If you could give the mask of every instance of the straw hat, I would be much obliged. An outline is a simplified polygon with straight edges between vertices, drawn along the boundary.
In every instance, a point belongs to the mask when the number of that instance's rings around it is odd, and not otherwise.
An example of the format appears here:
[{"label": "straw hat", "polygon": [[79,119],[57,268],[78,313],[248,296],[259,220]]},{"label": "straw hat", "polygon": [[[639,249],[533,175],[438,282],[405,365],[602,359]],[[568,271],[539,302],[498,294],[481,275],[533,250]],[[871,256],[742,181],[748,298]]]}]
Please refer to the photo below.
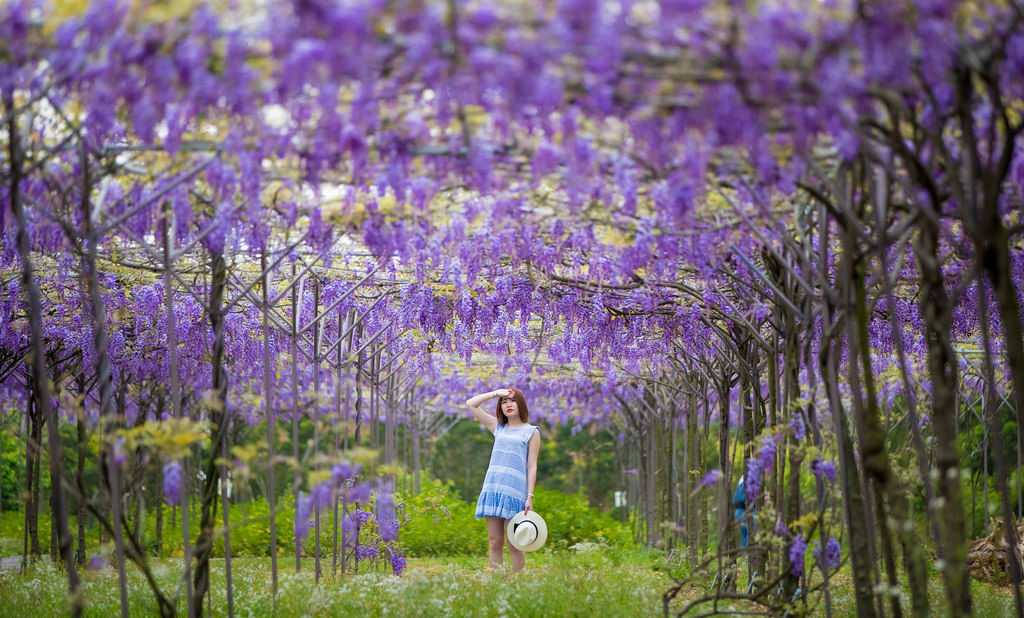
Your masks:
[{"label": "straw hat", "polygon": [[532,510],[527,513],[521,511],[508,521],[507,536],[510,543],[515,548],[525,552],[535,551],[543,546],[547,536],[547,526],[542,517]]}]

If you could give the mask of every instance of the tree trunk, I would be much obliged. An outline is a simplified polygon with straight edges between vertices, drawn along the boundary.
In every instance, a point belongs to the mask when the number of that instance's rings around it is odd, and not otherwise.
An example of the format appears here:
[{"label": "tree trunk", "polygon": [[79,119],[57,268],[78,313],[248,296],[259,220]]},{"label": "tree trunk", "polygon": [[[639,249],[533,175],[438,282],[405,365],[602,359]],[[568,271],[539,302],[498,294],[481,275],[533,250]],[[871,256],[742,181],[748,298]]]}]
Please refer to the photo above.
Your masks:
[{"label": "tree trunk", "polygon": [[[730,381],[729,376],[721,376],[718,385],[720,423],[719,428],[719,454],[721,470],[723,474],[723,480],[719,485],[719,506],[718,510],[719,542],[719,556],[726,554],[730,556],[729,563],[730,570],[735,560],[735,554],[731,553],[734,545],[732,531],[735,525],[731,505],[732,479],[731,461],[729,450],[730,403],[729,399]],[[726,574],[719,560],[718,576],[720,581]],[[734,588],[735,583],[734,578],[730,578],[730,589]]]},{"label": "tree trunk", "polygon": [[[58,551],[58,526],[54,525],[51,515],[50,537],[49,541],[48,552],[51,563],[56,564],[59,558]],[[54,495],[53,488],[61,482],[59,478],[55,477],[51,465],[50,476],[50,483],[51,491],[48,497],[48,505],[51,514],[55,512]]]},{"label": "tree trunk", "polygon": [[[76,457],[76,478],[80,484],[84,474],[85,459],[89,441],[86,430],[85,395],[85,384],[84,375],[78,379],[78,391],[83,400],[81,409],[77,410],[76,429],[77,440]],[[84,496],[78,496],[76,501],[77,525],[77,542],[76,565],[85,566],[87,552],[85,530],[86,506]]]},{"label": "tree trunk", "polygon": [[[112,394],[112,377],[107,349],[106,319],[105,306],[99,286],[96,263],[98,242],[91,200],[91,184],[88,173],[88,162],[83,145],[82,167],[83,173],[83,187],[81,209],[86,229],[86,250],[85,263],[93,325],[93,340],[97,356],[95,363],[100,402],[98,419],[106,440],[109,435],[112,424],[111,414]],[[108,443],[102,443],[99,458],[99,470],[107,485],[115,546],[115,559],[119,577],[121,612],[124,618],[128,617],[127,582],[124,567],[124,548],[121,521],[121,497],[119,475]]]},{"label": "tree trunk", "polygon": [[[297,337],[299,317],[299,285],[294,280],[296,273],[296,265],[292,263],[292,327],[290,343],[291,361],[291,370],[292,420],[292,432],[293,456],[296,462],[300,461],[298,437],[299,423],[298,388],[298,369],[297,364],[298,360]],[[296,508],[299,502],[299,494],[301,486],[301,471],[296,464],[293,475],[293,497]],[[295,568],[296,573],[301,572],[301,542],[298,534],[294,534]]]},{"label": "tree trunk", "polygon": [[41,448],[42,419],[40,417],[38,400],[32,407],[29,456],[30,460],[29,471],[27,478],[29,485],[28,503],[26,513],[28,520],[28,531],[30,543],[30,551],[33,558],[41,556],[41,549],[38,532],[38,525],[39,507],[41,499]]},{"label": "tree trunk", "polygon": [[696,565],[699,558],[698,554],[699,534],[697,516],[697,498],[693,493],[697,486],[699,479],[696,461],[697,406],[696,393],[691,393],[688,399],[688,408],[685,418],[685,430],[683,435],[684,449],[683,455],[684,459],[683,479],[684,517],[686,532],[686,546],[687,554],[690,565]]},{"label": "tree trunk", "polygon": [[958,382],[958,370],[956,356],[949,338],[951,330],[951,306],[945,289],[938,256],[939,230],[937,224],[927,217],[923,217],[914,247],[914,254],[919,272],[920,286],[919,303],[926,330],[925,337],[928,344],[928,366],[932,387],[932,418],[934,426],[935,460],[939,475],[938,485],[942,503],[944,578],[952,618],[971,615],[970,585],[966,565],[966,534],[963,505],[961,501],[960,465],[957,441],[955,386]]},{"label": "tree trunk", "polygon": [[262,326],[264,342],[264,401],[267,430],[268,450],[268,503],[271,516],[270,521],[270,547],[272,574],[272,593],[275,609],[278,585],[277,558],[276,497],[275,476],[275,468],[276,450],[275,443],[276,421],[276,410],[272,396],[272,378],[273,368],[271,360],[270,341],[270,332],[268,320],[270,296],[269,288],[271,283],[267,269],[266,250],[261,253],[262,289],[263,298],[262,315]]},{"label": "tree trunk", "polygon": [[998,397],[994,372],[986,286],[982,283],[979,287],[978,304],[984,352],[983,363],[984,378],[988,396],[982,400],[986,402],[983,412],[988,431],[995,436],[992,446],[996,467],[996,486],[999,494],[1003,514],[1005,539],[1007,546],[1006,553],[1007,571],[1014,590],[1015,607],[1018,618],[1024,618],[1024,600],[1021,589],[1022,567],[1016,520],[1012,512],[1007,485],[1008,475],[1003,441],[998,420]]},{"label": "tree trunk", "polygon": [[[795,323],[791,314],[787,311],[786,325],[791,328],[788,332],[784,361],[785,399],[785,419],[791,414],[799,414],[799,410],[792,409],[798,398],[799,354],[795,332]],[[784,521],[790,523],[797,521],[801,515],[800,477],[803,455],[798,442],[790,435],[786,441],[793,447],[789,449],[789,475],[787,479],[786,498],[784,505]],[[791,599],[798,583],[797,577],[792,574],[788,551],[782,554],[783,599]]]},{"label": "tree trunk", "polygon": [[[63,476],[63,456],[56,416],[53,414],[42,332],[42,306],[40,293],[33,272],[28,224],[20,198],[20,184],[24,161],[24,154],[21,149],[21,135],[16,116],[12,116],[8,123],[9,157],[9,204],[17,223],[17,242],[22,265],[21,285],[28,295],[29,322],[32,351],[28,372],[38,415],[48,421],[51,473],[56,482],[52,488],[54,499],[53,526],[57,526],[59,534],[60,554],[64,562],[69,582],[71,611],[74,616],[82,616],[84,597],[72,553],[72,539],[69,528],[65,494],[61,480]],[[8,91],[4,96],[4,107],[9,110],[14,109],[13,95]]]},{"label": "tree trunk", "polygon": [[[866,401],[863,382],[869,381],[870,357],[864,362],[862,351],[868,346],[866,324],[867,309],[863,279],[864,275],[863,260],[854,266],[857,245],[849,226],[845,226],[842,259],[845,285],[840,286],[842,297],[846,302],[852,319],[847,319],[847,340],[851,351],[848,362],[848,372],[853,410],[859,421],[860,456],[868,489],[868,497],[875,514],[875,528],[880,536],[882,557],[887,577],[887,586],[890,590],[898,585],[898,577],[891,531],[883,492],[890,490],[891,472],[884,430],[878,417],[877,405],[873,405],[874,389],[869,387]],[[902,608],[898,596],[887,594],[894,618],[902,618]],[[860,325],[863,318],[864,322],[863,333]]]},{"label": "tree trunk", "polygon": [[[206,463],[206,476],[202,490],[200,532],[196,544],[196,567],[194,579],[194,604],[197,615],[201,616],[204,599],[210,584],[209,562],[213,547],[215,518],[214,511],[217,500],[217,488],[222,466],[217,461],[223,455],[229,426],[226,406],[227,388],[227,376],[224,364],[224,336],[222,302],[226,276],[226,265],[222,254],[217,253],[212,255],[211,264],[212,277],[211,281],[209,314],[214,337],[211,362],[213,375],[212,388],[214,395],[210,410],[212,438],[209,457]],[[230,573],[228,573],[228,612],[232,614],[232,600],[230,592]],[[225,529],[226,546],[228,537]]]},{"label": "tree trunk", "polygon": [[[857,464],[853,452],[847,420],[838,386],[838,374],[834,336],[830,331],[836,327],[830,314],[830,307],[826,306],[822,353],[819,357],[820,369],[825,383],[839,450],[841,485],[847,522],[856,611],[858,616],[870,616],[875,614],[872,574],[871,553],[868,545],[870,537],[865,514],[864,498],[860,481],[856,471]],[[784,560],[784,568],[790,563],[787,556]]]},{"label": "tree trunk", "polygon": [[[312,414],[313,434],[313,460],[319,462],[320,440],[320,328],[319,314],[320,298],[320,284],[319,279],[314,278],[313,283],[313,345],[312,354],[313,360],[314,402]],[[314,506],[314,582],[318,585],[321,575],[320,518],[320,505],[318,501]],[[316,462],[314,469],[319,471],[320,465]]]},{"label": "tree trunk", "polygon": [[[175,215],[170,202],[166,200],[163,204],[163,215],[161,223],[163,240],[164,274],[164,303],[166,319],[171,407],[174,418],[178,419],[182,418],[182,400],[179,374],[175,308],[172,281],[173,252],[175,245],[174,227]],[[182,480],[178,499],[182,512],[181,524],[183,543],[183,559],[186,603],[188,617],[193,618],[197,615],[194,605],[191,568],[192,560],[192,551],[189,527],[189,520],[191,499],[189,465],[188,457],[181,462],[183,469]],[[172,509],[172,527],[176,511]]]},{"label": "tree trunk", "polygon": [[[870,442],[864,446],[863,456],[867,473],[874,478],[885,492],[891,508],[896,530],[901,542],[911,592],[912,610],[915,616],[926,617],[929,612],[926,569],[924,559],[913,531],[913,522],[905,491],[899,484],[891,466],[885,441],[885,429],[882,425],[871,361],[870,346],[868,335],[868,310],[865,286],[865,267],[862,261],[854,270],[854,284],[857,330],[856,337],[866,393],[866,436]],[[895,570],[895,560],[886,566]],[[883,519],[878,525],[888,528]]]}]

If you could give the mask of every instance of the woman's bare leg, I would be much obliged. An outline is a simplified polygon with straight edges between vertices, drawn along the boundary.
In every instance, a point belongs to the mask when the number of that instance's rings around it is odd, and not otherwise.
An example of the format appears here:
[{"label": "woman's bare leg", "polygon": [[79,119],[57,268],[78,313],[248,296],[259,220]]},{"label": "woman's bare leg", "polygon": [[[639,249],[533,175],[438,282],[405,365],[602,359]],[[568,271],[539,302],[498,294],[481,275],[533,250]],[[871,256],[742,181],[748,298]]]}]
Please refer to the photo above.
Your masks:
[{"label": "woman's bare leg", "polygon": [[[516,573],[524,569],[525,567],[525,553],[512,545],[509,540],[508,545],[510,554],[511,572]],[[504,526],[507,531],[509,520],[504,520]],[[506,534],[504,538],[508,538]]]},{"label": "woman's bare leg", "polygon": [[492,571],[501,568],[503,564],[504,532],[507,521],[497,517],[487,516],[486,519],[488,534],[489,556],[489,566]]}]

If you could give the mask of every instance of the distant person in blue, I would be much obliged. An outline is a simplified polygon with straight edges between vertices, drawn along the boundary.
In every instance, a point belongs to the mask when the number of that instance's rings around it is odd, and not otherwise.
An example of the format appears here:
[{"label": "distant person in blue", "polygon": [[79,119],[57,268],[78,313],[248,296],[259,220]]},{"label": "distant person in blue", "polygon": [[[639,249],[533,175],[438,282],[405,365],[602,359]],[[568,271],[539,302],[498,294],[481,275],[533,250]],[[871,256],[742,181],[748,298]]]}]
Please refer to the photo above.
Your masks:
[{"label": "distant person in blue", "polygon": [[[519,512],[528,512],[532,509],[540,441],[539,428],[529,423],[529,411],[522,391],[516,388],[506,388],[474,396],[466,402],[469,412],[485,427],[494,434],[494,443],[488,467],[476,507],[476,518],[486,518],[489,543],[489,564],[492,571],[502,567],[508,521]],[[508,541],[512,573],[520,571],[525,567],[525,554]],[[495,414],[491,415],[479,406],[492,398],[498,398]]]},{"label": "distant person in blue", "polygon": [[[748,516],[745,495],[744,475],[741,475],[732,499],[732,503],[734,508],[734,515],[736,522],[740,525],[741,539],[741,548],[745,548],[748,543],[748,531],[747,520]],[[751,518],[751,529],[753,529],[753,506],[749,514]]]}]

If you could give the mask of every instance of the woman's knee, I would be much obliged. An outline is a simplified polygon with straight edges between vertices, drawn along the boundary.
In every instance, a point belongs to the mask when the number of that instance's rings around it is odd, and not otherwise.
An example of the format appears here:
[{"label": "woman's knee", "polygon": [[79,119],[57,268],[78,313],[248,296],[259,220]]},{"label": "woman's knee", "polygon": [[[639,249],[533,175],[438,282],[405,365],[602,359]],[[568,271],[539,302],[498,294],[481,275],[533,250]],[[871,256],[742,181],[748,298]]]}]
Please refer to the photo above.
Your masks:
[{"label": "woman's knee", "polygon": [[504,543],[504,539],[501,537],[497,537],[493,535],[489,535],[489,547],[491,552],[499,553],[503,551]]}]

